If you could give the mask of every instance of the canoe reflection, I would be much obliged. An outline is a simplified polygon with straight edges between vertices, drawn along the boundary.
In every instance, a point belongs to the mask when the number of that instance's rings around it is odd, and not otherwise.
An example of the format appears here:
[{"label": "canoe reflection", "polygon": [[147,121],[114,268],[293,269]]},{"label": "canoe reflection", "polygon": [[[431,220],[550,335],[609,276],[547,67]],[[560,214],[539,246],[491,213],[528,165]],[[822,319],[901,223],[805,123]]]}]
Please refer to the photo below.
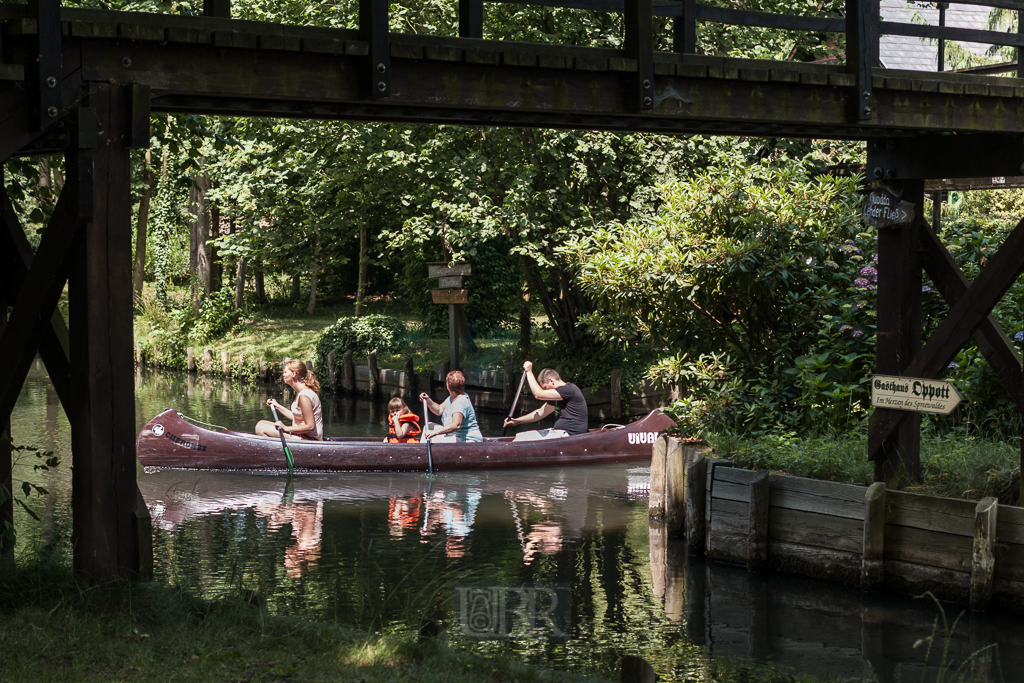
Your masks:
[{"label": "canoe reflection", "polygon": [[634,491],[637,482],[646,480],[639,468],[625,469],[619,465],[560,470],[527,470],[474,473],[449,473],[430,478],[414,473],[337,474],[261,475],[247,472],[161,471],[140,476],[139,486],[148,505],[155,528],[170,532],[189,519],[231,510],[250,510],[266,523],[268,531],[290,528],[292,543],[285,550],[284,562],[289,576],[300,576],[320,558],[325,504],[363,504],[387,500],[387,527],[389,536],[397,541],[414,534],[424,543],[443,541],[444,554],[450,559],[465,557],[471,550],[471,540],[483,496],[504,497],[519,540],[524,565],[531,565],[539,556],[556,554],[581,535],[587,519],[589,494],[611,492],[625,498],[644,491]]}]

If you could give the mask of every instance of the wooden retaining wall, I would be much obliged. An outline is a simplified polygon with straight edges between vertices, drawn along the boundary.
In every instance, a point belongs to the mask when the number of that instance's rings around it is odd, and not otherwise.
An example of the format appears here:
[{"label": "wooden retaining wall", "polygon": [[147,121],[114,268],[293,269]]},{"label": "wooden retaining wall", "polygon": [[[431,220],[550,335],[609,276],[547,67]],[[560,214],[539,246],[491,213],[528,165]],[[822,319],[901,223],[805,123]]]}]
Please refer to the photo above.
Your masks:
[{"label": "wooden retaining wall", "polygon": [[1000,606],[1024,613],[1024,508],[1000,505],[994,497],[976,501],[943,498],[886,489],[883,483],[861,486],[733,468],[728,461],[704,456],[665,435],[656,442],[652,461],[651,516],[665,515],[670,531],[688,535],[690,551],[703,551],[709,559],[742,564],[752,571],[768,569],[785,573],[831,579],[866,588],[885,586],[913,595],[930,591],[938,597],[985,610],[995,600]]}]

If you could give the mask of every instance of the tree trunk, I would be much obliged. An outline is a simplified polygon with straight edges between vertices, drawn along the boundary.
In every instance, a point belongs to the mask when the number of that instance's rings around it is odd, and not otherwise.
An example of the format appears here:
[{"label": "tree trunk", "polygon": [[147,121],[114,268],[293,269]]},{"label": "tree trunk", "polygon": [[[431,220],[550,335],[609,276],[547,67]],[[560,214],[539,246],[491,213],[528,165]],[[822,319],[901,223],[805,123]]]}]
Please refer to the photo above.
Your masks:
[{"label": "tree trunk", "polygon": [[355,304],[355,314],[357,317],[362,315],[365,309],[364,301],[365,297],[367,280],[367,270],[366,249],[367,237],[366,228],[362,227],[359,234],[360,241],[357,290]]},{"label": "tree trunk", "polygon": [[314,269],[311,275],[309,301],[305,311],[307,315],[311,315],[314,313],[316,300],[317,271]]},{"label": "tree trunk", "polygon": [[246,272],[246,258],[241,256],[238,260],[236,272],[235,299],[234,307],[236,311],[243,307],[244,299],[244,291]]},{"label": "tree trunk", "polygon": [[298,274],[294,274],[292,279],[292,283],[290,295],[290,300],[293,302],[298,302],[301,297],[301,288],[300,275]]},{"label": "tree trunk", "polygon": [[210,292],[210,256],[207,241],[209,233],[209,213],[206,206],[205,193],[209,186],[209,180],[201,177],[196,179],[190,188],[189,201],[189,211],[194,220],[190,223],[190,266],[193,279],[193,306],[194,312],[198,317],[203,297]]},{"label": "tree trunk", "polygon": [[265,276],[262,268],[262,264],[257,264],[257,269],[255,273],[255,287],[257,300],[262,304],[266,304],[267,300],[265,288]]},{"label": "tree trunk", "polygon": [[[210,257],[210,283],[208,291],[219,291],[223,286],[223,264],[218,252],[217,248],[214,244],[210,244],[209,249]],[[210,232],[209,237],[215,241],[220,235],[220,222],[221,216],[219,207],[216,205],[210,205]]]},{"label": "tree trunk", "polygon": [[[521,349],[526,350],[530,349],[532,342],[532,326],[530,300],[530,294],[524,293],[520,307],[519,318],[520,332],[519,345]],[[524,291],[528,288],[524,281]]]},{"label": "tree trunk", "polygon": [[145,185],[141,196],[137,221],[135,260],[133,274],[133,287],[134,297],[137,302],[142,297],[145,269],[148,217],[153,185],[153,175],[151,165],[151,152],[147,149],[145,153],[146,168],[145,175]]}]

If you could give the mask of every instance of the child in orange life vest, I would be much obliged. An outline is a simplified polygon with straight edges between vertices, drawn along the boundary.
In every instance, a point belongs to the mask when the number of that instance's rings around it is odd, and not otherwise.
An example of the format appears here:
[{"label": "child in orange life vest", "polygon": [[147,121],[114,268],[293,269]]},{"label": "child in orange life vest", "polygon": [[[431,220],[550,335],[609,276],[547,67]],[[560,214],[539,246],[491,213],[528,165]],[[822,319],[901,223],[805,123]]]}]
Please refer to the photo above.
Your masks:
[{"label": "child in orange life vest", "polygon": [[418,443],[421,431],[419,417],[410,410],[402,398],[395,397],[388,404],[389,413],[388,418],[389,437],[384,442],[397,443]]}]

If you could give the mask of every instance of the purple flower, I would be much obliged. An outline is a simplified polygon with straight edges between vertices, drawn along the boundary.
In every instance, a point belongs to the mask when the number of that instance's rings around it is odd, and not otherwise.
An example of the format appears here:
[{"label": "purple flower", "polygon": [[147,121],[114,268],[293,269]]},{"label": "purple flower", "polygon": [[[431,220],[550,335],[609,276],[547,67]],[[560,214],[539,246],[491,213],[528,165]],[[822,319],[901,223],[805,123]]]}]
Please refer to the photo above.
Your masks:
[{"label": "purple flower", "polygon": [[872,262],[876,264],[877,264],[878,260],[878,255],[876,254],[874,254],[872,258]]},{"label": "purple flower", "polygon": [[859,330],[855,330],[851,333],[853,338],[858,338],[864,335],[863,331]]},{"label": "purple flower", "polygon": [[958,363],[954,362],[950,362],[948,366],[949,369],[958,369],[959,367]]},{"label": "purple flower", "polygon": [[1017,341],[1024,341],[1024,331],[1019,331],[1014,335],[1014,339]]},{"label": "purple flower", "polygon": [[928,286],[929,285],[924,285],[921,290],[922,292],[923,293],[932,291],[932,287]]},{"label": "purple flower", "polygon": [[839,329],[839,333],[843,333],[849,330],[853,329],[851,325],[843,324]]},{"label": "purple flower", "polygon": [[855,308],[859,310],[859,309],[863,308],[866,304],[866,302],[864,301],[860,301],[856,304]]},{"label": "purple flower", "polygon": [[869,286],[869,282],[866,278],[858,278],[853,281],[855,285],[860,288],[864,288]]},{"label": "purple flower", "polygon": [[860,275],[867,277],[873,277],[877,276],[877,270],[873,266],[869,265],[864,267],[860,270]]}]

